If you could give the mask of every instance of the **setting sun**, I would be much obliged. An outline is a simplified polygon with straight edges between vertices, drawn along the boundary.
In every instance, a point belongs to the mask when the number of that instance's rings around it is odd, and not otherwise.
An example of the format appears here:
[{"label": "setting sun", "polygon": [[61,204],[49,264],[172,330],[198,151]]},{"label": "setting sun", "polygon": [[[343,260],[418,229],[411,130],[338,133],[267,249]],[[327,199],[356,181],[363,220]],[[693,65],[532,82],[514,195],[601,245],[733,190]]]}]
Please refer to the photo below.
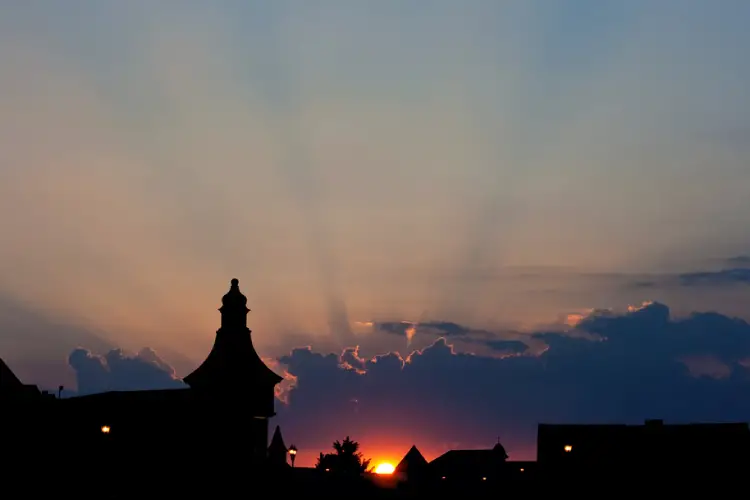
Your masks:
[{"label": "setting sun", "polygon": [[389,475],[394,473],[395,467],[391,464],[386,462],[382,462],[384,463],[381,463],[376,467],[374,472],[377,474]]}]

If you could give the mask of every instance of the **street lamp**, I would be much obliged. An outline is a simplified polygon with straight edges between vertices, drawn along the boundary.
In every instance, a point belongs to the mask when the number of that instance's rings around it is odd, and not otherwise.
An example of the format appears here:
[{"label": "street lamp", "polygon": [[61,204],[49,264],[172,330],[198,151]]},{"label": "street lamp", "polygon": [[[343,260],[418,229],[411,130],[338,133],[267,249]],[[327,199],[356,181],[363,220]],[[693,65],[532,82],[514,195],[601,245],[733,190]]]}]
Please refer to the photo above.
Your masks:
[{"label": "street lamp", "polygon": [[290,458],[292,467],[294,467],[297,450],[296,446],[293,444],[289,447],[288,451]]}]

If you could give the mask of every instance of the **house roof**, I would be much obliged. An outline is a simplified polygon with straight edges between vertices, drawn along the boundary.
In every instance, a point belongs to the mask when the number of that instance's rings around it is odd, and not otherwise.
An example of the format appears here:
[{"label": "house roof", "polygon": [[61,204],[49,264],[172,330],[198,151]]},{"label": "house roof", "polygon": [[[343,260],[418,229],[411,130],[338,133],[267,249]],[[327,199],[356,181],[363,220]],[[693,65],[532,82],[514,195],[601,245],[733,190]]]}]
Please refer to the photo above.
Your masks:
[{"label": "house roof", "polygon": [[399,473],[405,473],[426,467],[428,463],[424,457],[414,444],[396,467],[394,472]]},{"label": "house roof", "polygon": [[18,390],[24,385],[2,359],[0,359],[0,390]]}]

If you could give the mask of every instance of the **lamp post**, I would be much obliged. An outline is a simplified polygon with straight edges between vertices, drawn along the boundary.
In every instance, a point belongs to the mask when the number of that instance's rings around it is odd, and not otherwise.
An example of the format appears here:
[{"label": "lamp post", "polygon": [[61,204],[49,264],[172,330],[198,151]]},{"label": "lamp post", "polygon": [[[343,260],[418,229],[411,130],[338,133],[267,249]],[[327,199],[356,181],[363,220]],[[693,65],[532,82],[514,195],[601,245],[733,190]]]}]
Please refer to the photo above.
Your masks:
[{"label": "lamp post", "polygon": [[294,467],[297,450],[296,446],[293,444],[289,446],[288,452],[290,456],[291,464],[292,467]]}]

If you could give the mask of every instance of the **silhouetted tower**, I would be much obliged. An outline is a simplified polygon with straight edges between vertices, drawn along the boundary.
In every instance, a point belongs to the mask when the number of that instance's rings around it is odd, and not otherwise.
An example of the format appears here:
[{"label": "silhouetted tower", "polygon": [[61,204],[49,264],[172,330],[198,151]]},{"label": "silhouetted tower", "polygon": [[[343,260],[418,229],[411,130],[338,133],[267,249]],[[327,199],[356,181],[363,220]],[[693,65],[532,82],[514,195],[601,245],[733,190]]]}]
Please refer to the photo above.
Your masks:
[{"label": "silhouetted tower", "polygon": [[230,290],[222,297],[221,318],[221,327],[216,333],[215,342],[209,355],[199,367],[183,379],[199,397],[211,405],[210,412],[219,419],[216,431],[218,439],[238,448],[238,452],[245,456],[249,450],[255,463],[264,462],[267,456],[268,430],[268,418],[274,416],[275,386],[283,379],[267,367],[257,353],[252,343],[251,332],[247,327],[247,298],[239,291],[239,280],[232,278]]},{"label": "silhouetted tower", "polygon": [[285,467],[289,465],[287,462],[287,454],[288,450],[284,442],[279,426],[277,424],[268,451],[268,457],[269,465],[276,467]]}]

